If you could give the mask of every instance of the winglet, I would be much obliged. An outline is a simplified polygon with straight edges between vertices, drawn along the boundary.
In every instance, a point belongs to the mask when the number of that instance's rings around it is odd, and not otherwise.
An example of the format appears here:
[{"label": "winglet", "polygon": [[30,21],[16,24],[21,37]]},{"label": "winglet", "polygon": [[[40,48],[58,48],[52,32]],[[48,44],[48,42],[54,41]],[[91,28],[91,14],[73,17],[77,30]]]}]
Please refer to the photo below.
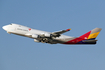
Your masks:
[{"label": "winglet", "polygon": [[70,31],[72,29],[70,28],[71,29],[66,29],[66,31]]}]

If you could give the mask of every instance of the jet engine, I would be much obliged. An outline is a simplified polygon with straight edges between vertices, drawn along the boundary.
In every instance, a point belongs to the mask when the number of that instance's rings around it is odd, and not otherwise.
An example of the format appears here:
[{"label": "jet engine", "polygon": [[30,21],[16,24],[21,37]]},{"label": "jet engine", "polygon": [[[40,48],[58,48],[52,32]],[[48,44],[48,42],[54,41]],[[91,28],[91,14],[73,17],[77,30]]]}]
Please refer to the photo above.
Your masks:
[{"label": "jet engine", "polygon": [[40,42],[40,40],[34,39],[34,42]]},{"label": "jet engine", "polygon": [[51,37],[51,34],[47,33],[45,33],[44,36],[49,37]]},{"label": "jet engine", "polygon": [[33,33],[32,38],[40,38],[40,36],[35,34],[34,35]]},{"label": "jet engine", "polygon": [[41,35],[44,35],[42,36],[51,37],[59,37],[61,35],[57,34],[54,34],[46,33]]}]

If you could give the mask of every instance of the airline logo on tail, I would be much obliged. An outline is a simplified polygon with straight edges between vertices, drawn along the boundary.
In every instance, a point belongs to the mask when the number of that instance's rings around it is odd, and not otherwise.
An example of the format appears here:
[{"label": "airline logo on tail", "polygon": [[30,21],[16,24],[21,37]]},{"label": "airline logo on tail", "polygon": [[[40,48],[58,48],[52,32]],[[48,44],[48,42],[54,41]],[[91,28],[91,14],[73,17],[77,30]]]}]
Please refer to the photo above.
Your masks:
[{"label": "airline logo on tail", "polygon": [[92,30],[79,37],[69,41],[63,44],[96,44],[96,41],[98,40],[95,40],[98,35],[102,29],[100,28],[96,28]]}]

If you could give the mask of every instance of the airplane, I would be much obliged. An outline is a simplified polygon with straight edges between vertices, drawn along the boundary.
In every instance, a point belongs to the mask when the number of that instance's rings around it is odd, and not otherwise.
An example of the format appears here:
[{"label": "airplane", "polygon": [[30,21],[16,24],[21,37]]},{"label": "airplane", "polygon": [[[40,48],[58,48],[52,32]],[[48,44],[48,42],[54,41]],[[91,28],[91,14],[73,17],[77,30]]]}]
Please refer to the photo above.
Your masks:
[{"label": "airplane", "polygon": [[96,38],[102,29],[100,28],[96,28],[84,34],[79,37],[73,37],[64,35],[62,34],[69,31],[72,29],[68,29],[54,32],[48,32],[39,30],[33,29],[29,27],[17,24],[11,23],[11,24],[3,26],[2,28],[6,31],[8,32],[6,33],[12,34],[10,33],[14,34],[27,37],[34,39],[35,42],[39,42],[51,44],[74,44],[72,45],[77,44],[96,44],[97,41]]}]

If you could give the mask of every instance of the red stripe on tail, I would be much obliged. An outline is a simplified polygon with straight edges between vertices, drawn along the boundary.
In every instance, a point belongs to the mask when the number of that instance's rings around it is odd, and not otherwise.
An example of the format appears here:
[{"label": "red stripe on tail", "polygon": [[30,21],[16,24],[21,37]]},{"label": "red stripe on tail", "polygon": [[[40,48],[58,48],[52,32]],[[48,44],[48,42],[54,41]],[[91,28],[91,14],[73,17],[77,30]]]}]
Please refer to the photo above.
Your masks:
[{"label": "red stripe on tail", "polygon": [[83,35],[79,37],[69,41],[63,44],[75,44],[83,40],[88,39],[89,35],[90,35],[91,31],[88,32]]}]

